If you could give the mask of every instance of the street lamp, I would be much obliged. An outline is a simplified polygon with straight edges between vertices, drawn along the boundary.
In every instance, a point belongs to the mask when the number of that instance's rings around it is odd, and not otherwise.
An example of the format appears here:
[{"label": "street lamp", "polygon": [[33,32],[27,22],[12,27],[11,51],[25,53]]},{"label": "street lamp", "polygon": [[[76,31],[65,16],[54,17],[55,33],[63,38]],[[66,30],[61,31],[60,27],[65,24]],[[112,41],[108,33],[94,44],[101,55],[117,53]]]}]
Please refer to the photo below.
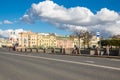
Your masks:
[{"label": "street lamp", "polygon": [[101,39],[100,32],[96,32],[97,41],[99,42],[98,45],[98,56],[100,52],[101,54]]}]

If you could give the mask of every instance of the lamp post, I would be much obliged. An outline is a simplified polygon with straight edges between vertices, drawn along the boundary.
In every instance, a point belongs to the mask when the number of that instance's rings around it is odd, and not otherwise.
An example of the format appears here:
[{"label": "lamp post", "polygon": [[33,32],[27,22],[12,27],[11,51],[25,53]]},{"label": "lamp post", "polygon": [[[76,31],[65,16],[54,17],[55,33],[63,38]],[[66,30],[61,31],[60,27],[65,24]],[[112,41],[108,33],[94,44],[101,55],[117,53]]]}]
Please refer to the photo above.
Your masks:
[{"label": "lamp post", "polygon": [[96,32],[97,41],[99,42],[98,45],[98,50],[97,48],[98,54],[98,56],[101,52],[101,39],[100,32]]}]

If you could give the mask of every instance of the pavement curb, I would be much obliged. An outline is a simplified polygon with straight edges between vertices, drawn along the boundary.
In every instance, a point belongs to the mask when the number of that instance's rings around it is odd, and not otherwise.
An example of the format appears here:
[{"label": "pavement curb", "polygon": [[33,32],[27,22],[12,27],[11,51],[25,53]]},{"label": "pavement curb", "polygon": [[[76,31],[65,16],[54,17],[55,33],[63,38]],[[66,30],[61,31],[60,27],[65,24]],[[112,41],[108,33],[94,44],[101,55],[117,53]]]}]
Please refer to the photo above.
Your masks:
[{"label": "pavement curb", "polygon": [[81,56],[92,57],[105,58],[109,58],[120,59],[120,56],[111,56],[101,55],[103,56],[99,55],[100,56],[96,55],[92,55],[84,54],[79,55],[81,54],[69,54],[72,56]]}]

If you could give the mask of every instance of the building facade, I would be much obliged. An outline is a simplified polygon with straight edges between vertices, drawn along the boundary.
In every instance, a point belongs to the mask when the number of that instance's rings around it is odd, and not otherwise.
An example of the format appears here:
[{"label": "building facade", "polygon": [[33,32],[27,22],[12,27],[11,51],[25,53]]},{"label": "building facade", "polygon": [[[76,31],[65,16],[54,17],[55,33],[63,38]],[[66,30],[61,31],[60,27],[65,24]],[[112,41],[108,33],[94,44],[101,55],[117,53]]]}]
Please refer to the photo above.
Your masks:
[{"label": "building facade", "polygon": [[35,33],[29,31],[27,32],[23,32],[19,33],[18,38],[19,36],[19,40],[18,40],[20,48],[21,47],[38,47],[41,48],[39,47],[43,48],[56,47],[56,37],[55,36],[51,34],[49,34],[45,35],[47,34]]},{"label": "building facade", "polygon": [[0,47],[4,46],[9,47],[14,45],[11,43],[12,42],[8,40],[10,39],[0,38]]},{"label": "building facade", "polygon": [[48,34],[50,33],[46,34],[42,33],[38,33],[38,47],[45,48],[49,48],[58,46],[55,44],[57,44],[56,41],[56,36],[53,34]]},{"label": "building facade", "polygon": [[74,46],[72,39],[71,41],[69,37],[57,37],[57,47],[60,48],[73,48]]},{"label": "building facade", "polygon": [[98,42],[100,41],[100,37],[93,36],[91,39],[91,40],[89,44],[91,48],[94,48],[99,47]]},{"label": "building facade", "polygon": [[[83,39],[80,39],[80,40],[76,37],[74,37],[70,38],[69,36],[65,37],[66,36],[57,36],[54,34],[46,33],[48,34],[42,33],[34,33],[29,31],[27,32],[23,32],[19,33],[18,38],[19,46],[24,47],[31,47],[46,48],[62,48],[60,47],[65,48],[73,48],[75,44],[78,48],[80,44],[80,48],[85,48],[86,44],[85,46]],[[96,46],[97,48],[98,44],[99,38],[95,36],[93,36],[90,41],[89,44],[90,47]]]},{"label": "building facade", "polygon": [[38,46],[38,42],[37,38],[38,40],[38,35],[35,33],[29,31],[27,32],[22,32],[18,34],[18,42],[20,47],[37,47]]}]

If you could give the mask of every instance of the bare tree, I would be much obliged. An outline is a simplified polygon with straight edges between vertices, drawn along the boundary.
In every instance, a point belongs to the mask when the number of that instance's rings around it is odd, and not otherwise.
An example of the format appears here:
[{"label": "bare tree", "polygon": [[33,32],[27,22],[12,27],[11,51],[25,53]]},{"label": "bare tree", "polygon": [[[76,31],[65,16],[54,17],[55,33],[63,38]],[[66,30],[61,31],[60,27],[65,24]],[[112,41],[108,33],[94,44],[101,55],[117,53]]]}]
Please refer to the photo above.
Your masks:
[{"label": "bare tree", "polygon": [[93,34],[87,31],[84,33],[83,34],[83,38],[82,38],[84,42],[83,41],[84,45],[84,50],[85,48],[85,46],[86,44],[88,49],[89,47],[89,43],[93,35]]},{"label": "bare tree", "polygon": [[69,39],[73,41],[76,36],[74,35],[70,35],[69,37],[71,38]]},{"label": "bare tree", "polygon": [[80,44],[81,40],[80,42],[81,38],[83,38],[84,34],[85,34],[86,30],[76,30],[78,31],[74,31],[74,35],[78,38],[79,44],[79,54],[81,54],[80,48],[81,48]]}]

